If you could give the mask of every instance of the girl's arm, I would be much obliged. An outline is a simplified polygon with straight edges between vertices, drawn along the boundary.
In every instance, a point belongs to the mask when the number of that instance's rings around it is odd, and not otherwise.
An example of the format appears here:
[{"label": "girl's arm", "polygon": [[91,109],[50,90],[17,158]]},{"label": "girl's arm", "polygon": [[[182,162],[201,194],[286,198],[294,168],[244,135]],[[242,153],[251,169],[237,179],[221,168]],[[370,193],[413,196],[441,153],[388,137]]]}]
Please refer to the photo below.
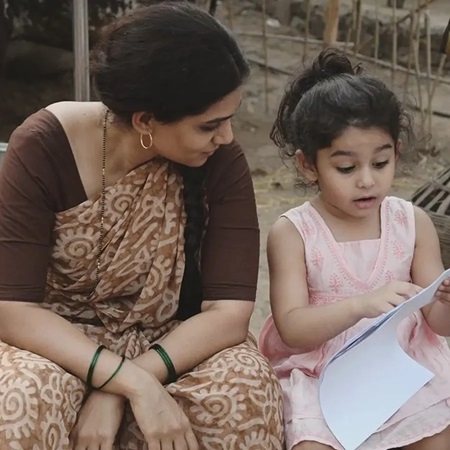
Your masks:
[{"label": "girl's arm", "polygon": [[267,248],[270,278],[270,298],[273,317],[275,324],[284,343],[290,347],[297,348],[304,352],[310,351],[356,324],[364,315],[359,306],[361,303],[357,297],[349,298],[329,305],[312,307],[309,303],[304,246],[303,240],[293,224],[287,218],[280,218],[272,227],[269,233]]},{"label": "girl's arm", "polygon": [[[427,287],[445,270],[442,262],[440,249],[439,240],[435,227],[430,218],[424,211],[415,206],[416,242],[411,272],[412,282],[423,287]],[[445,336],[450,335],[450,303],[445,303],[440,301],[436,301],[422,309],[423,314],[430,328],[437,334]]]}]

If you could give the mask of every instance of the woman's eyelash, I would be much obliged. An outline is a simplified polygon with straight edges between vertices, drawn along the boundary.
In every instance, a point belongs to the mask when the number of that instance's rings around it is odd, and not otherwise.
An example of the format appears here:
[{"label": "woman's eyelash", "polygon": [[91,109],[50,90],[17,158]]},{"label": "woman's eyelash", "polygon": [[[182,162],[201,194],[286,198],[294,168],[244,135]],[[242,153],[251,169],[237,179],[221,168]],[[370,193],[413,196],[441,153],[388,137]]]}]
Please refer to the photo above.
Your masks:
[{"label": "woman's eyelash", "polygon": [[219,128],[220,124],[215,124],[217,125],[205,126],[207,125],[199,127],[203,131],[207,132],[211,132],[217,130]]}]

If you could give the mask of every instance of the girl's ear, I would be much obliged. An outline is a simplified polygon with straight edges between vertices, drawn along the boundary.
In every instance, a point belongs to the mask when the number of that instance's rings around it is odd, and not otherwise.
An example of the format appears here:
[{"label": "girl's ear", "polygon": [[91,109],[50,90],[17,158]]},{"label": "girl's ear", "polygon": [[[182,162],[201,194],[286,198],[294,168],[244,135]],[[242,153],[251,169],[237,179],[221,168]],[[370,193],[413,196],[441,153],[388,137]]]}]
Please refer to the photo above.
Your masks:
[{"label": "girl's ear", "polygon": [[304,154],[302,150],[298,149],[295,153],[296,163],[296,167],[299,172],[312,184],[316,184],[318,180],[318,176],[317,171],[315,166],[308,161]]}]

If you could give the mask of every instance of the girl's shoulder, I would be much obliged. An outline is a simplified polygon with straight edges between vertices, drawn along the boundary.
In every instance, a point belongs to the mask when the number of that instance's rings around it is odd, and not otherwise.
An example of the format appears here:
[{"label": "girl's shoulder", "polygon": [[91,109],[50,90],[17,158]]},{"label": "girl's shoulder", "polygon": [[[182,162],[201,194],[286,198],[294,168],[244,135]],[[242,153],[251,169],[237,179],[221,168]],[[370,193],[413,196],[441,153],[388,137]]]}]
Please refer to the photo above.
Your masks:
[{"label": "girl's shoulder", "polygon": [[384,203],[386,203],[392,208],[405,209],[409,209],[413,210],[414,206],[411,201],[395,196],[387,196],[384,201]]},{"label": "girl's shoulder", "polygon": [[393,196],[387,196],[383,202],[385,211],[388,215],[392,216],[394,220],[394,224],[399,224],[404,225],[408,224],[413,225],[415,222],[415,207],[412,202],[399,197]]},{"label": "girl's shoulder", "polygon": [[299,205],[288,210],[282,214],[281,214],[280,218],[284,218],[283,217],[288,219],[292,222],[297,222],[297,221],[305,218],[305,216],[309,215],[310,210],[312,207],[311,203],[309,201],[305,201],[305,202]]}]

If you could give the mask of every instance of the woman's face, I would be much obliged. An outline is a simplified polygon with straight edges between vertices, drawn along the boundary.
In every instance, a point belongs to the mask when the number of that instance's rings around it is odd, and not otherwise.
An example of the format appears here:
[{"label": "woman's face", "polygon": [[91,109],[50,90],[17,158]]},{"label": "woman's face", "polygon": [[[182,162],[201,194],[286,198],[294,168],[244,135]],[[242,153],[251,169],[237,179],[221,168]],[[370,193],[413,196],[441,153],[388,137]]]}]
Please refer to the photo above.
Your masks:
[{"label": "woman's face", "polygon": [[202,114],[193,116],[188,116],[177,122],[167,124],[155,121],[152,124],[153,149],[157,154],[177,163],[192,167],[202,166],[213,153],[217,150],[220,145],[232,143],[233,137],[231,120],[240,105],[242,94],[242,88],[240,87],[214,104]]}]

